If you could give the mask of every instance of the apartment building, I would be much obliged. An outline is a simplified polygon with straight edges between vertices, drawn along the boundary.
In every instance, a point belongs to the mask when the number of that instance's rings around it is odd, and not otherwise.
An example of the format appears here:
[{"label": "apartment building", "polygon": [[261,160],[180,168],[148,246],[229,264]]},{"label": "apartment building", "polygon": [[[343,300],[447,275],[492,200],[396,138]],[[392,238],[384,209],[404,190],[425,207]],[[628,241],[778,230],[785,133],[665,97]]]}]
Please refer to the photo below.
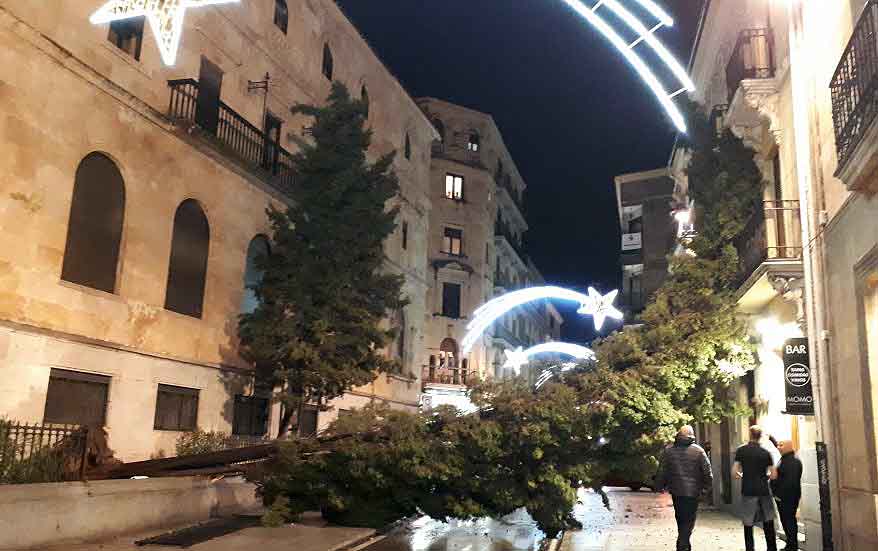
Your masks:
[{"label": "apartment building", "polygon": [[307,121],[291,114],[293,104],[323,102],[335,80],[369,101],[369,124],[375,131],[370,157],[398,150],[394,168],[401,182],[399,228],[386,244],[387,268],[405,275],[404,292],[411,302],[397,317],[401,338],[389,353],[399,354],[405,364],[400,374],[386,375],[338,400],[330,412],[307,411],[301,425],[309,432],[327,424],[341,411],[378,400],[414,412],[420,403],[419,351],[428,309],[428,223],[431,207],[430,149],[437,131],[332,1],[254,0],[186,9],[176,63],[166,66],[149,23],[141,17],[96,25],[89,21],[105,0],[45,3],[28,0],[0,1],[0,183],[0,416],[18,421],[104,425],[119,459],[134,460],[172,451],[179,433],[197,428],[257,436],[276,429],[278,411],[269,407],[269,390],[256,385],[250,367],[237,355],[237,316],[254,304],[245,287],[259,278],[252,260],[271,246],[266,207],[284,208],[293,181],[290,159]]}]

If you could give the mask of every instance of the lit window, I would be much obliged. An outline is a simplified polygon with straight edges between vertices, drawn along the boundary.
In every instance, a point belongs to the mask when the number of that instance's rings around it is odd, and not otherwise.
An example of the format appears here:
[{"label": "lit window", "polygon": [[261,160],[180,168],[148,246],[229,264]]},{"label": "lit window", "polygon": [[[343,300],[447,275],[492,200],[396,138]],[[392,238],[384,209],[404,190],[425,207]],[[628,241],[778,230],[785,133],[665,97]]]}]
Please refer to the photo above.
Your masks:
[{"label": "lit window", "polygon": [[461,176],[446,174],[446,187],[445,194],[446,198],[459,201],[463,199],[463,194],[464,178]]},{"label": "lit window", "polygon": [[480,138],[477,133],[470,134],[467,146],[467,149],[472,152],[478,152],[480,148]]},{"label": "lit window", "polygon": [[462,230],[454,228],[445,227],[444,234],[443,247],[442,252],[454,256],[462,256]]}]

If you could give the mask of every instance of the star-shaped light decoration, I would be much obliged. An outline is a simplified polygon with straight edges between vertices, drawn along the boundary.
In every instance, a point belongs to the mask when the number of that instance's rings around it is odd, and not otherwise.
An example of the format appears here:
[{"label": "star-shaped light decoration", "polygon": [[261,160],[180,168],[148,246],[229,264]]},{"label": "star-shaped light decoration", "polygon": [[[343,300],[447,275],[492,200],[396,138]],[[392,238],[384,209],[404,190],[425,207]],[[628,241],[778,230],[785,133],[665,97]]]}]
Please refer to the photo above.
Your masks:
[{"label": "star-shaped light decoration", "polygon": [[577,311],[580,314],[593,316],[596,330],[600,330],[606,318],[610,318],[620,320],[624,317],[623,313],[614,307],[613,303],[618,293],[618,290],[614,290],[604,295],[602,295],[592,287],[588,287],[588,297]]},{"label": "star-shaped light decoration", "polygon": [[520,373],[521,367],[529,362],[528,357],[521,346],[514,350],[505,349],[506,361],[503,368],[512,368],[516,375]]},{"label": "star-shaped light decoration", "polygon": [[240,0],[110,0],[90,16],[90,22],[94,24],[100,24],[142,16],[146,17],[155,36],[163,62],[169,66],[175,63],[183,25],[183,20],[186,9],[218,4],[236,3]]}]

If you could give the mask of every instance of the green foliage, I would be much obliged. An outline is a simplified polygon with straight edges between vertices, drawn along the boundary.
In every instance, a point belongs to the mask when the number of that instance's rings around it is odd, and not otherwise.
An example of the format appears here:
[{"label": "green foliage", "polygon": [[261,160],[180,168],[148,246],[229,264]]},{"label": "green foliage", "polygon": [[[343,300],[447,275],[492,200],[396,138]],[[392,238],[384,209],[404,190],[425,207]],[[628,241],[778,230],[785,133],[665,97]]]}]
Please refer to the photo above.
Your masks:
[{"label": "green foliage", "polygon": [[177,456],[193,455],[198,454],[221,451],[235,447],[232,438],[229,434],[217,431],[211,431],[195,430],[197,431],[185,432],[179,435],[176,440],[175,447]]},{"label": "green foliage", "polygon": [[292,512],[289,506],[289,499],[284,496],[277,496],[269,509],[265,512],[261,518],[261,524],[265,527],[279,527],[298,519]]},{"label": "green foliage", "polygon": [[394,152],[369,163],[365,158],[373,133],[365,128],[366,104],[352,99],[344,86],[335,82],[325,107],[298,105],[292,112],[313,118],[313,125],[308,129],[309,141],[303,142],[299,153],[294,156],[295,178],[293,205],[284,211],[270,209],[268,213],[273,230],[271,256],[257,260],[266,273],[254,290],[260,303],[255,312],[241,317],[239,328],[243,354],[284,388],[280,397],[288,416],[304,402],[324,403],[343,394],[347,389],[372,382],[378,373],[397,369],[397,363],[384,357],[383,350],[395,336],[395,331],[381,326],[388,313],[403,307],[406,301],[400,297],[403,277],[383,272],[383,241],[394,230],[397,210],[386,206],[398,193],[398,180],[391,170]]},{"label": "green foliage", "polygon": [[43,448],[22,458],[20,454],[26,450],[16,448],[9,422],[0,419],[0,484],[15,484],[57,482],[65,481],[65,470],[64,457],[60,449],[49,447]]}]

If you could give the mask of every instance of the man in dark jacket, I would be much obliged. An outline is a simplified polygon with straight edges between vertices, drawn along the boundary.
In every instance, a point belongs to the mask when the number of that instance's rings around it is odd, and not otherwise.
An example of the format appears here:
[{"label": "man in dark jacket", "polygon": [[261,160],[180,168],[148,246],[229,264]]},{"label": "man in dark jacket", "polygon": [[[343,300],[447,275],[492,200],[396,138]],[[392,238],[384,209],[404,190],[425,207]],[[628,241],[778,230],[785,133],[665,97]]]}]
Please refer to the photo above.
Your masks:
[{"label": "man in dark jacket", "polygon": [[680,428],[674,443],[665,449],[656,478],[656,491],[668,490],[672,496],[678,530],[677,551],[691,551],[690,539],[695,525],[699,497],[703,491],[712,487],[713,479],[710,463],[705,451],[695,443],[694,430],[691,426],[687,425]]},{"label": "man in dark jacket", "polygon": [[795,455],[795,450],[792,441],[787,440],[779,442],[779,449],[782,455],[780,463],[777,469],[777,479],[772,481],[771,484],[774,496],[778,503],[779,514],[786,537],[786,546],[783,551],[797,551],[798,547],[796,514],[801,497],[801,480],[803,469],[801,461]]}]

